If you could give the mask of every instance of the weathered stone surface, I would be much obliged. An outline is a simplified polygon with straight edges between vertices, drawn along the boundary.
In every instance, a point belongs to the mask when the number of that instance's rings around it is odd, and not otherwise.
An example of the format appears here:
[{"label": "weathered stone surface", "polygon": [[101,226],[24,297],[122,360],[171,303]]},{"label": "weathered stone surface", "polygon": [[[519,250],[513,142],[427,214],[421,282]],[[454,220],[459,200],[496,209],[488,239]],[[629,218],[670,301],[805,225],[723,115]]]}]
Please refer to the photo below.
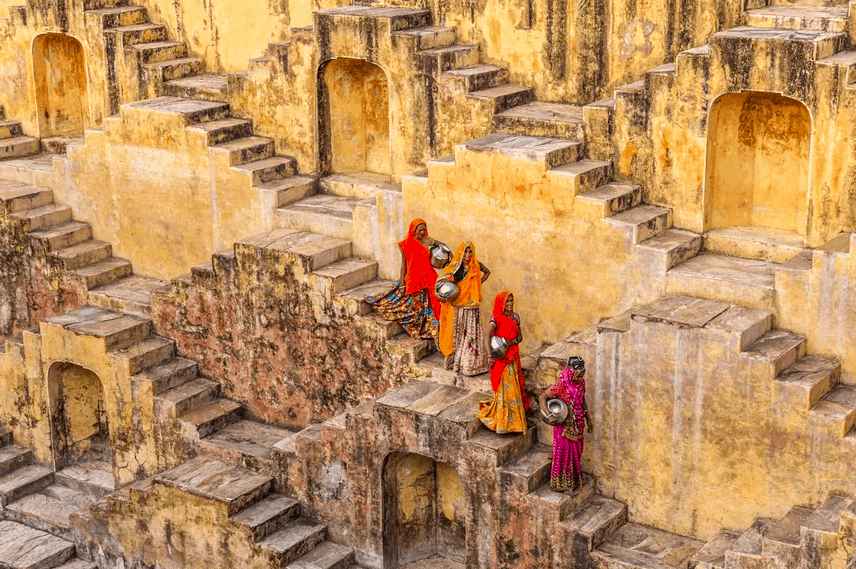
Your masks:
[{"label": "weathered stone surface", "polygon": [[11,521],[0,521],[0,534],[3,538],[0,542],[0,562],[12,569],[49,569],[65,562],[74,557],[74,544],[48,534]]}]

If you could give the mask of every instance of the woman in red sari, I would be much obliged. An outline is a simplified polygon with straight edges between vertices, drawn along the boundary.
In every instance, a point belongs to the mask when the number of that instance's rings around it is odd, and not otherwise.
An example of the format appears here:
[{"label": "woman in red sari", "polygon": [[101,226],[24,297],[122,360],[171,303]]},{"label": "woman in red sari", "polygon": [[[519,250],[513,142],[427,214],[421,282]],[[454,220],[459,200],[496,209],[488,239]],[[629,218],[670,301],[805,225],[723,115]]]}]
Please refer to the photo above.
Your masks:
[{"label": "woman in red sari", "polygon": [[415,339],[423,339],[436,338],[438,334],[438,321],[440,306],[434,291],[437,274],[430,262],[429,248],[437,242],[428,236],[426,221],[417,218],[411,222],[407,237],[398,244],[402,258],[401,265],[400,280],[389,290],[375,296],[367,296],[366,301],[377,309],[384,319],[398,321],[409,335]]},{"label": "woman in red sari", "polygon": [[530,404],[524,390],[522,369],[519,352],[519,344],[522,339],[519,315],[513,311],[513,295],[507,291],[501,291],[495,299],[494,307],[490,323],[488,338],[495,336],[505,338],[510,347],[504,357],[495,359],[491,368],[491,381],[495,394],[492,400],[482,403],[478,417],[484,425],[498,433],[527,432],[527,426],[525,410],[529,408]]}]

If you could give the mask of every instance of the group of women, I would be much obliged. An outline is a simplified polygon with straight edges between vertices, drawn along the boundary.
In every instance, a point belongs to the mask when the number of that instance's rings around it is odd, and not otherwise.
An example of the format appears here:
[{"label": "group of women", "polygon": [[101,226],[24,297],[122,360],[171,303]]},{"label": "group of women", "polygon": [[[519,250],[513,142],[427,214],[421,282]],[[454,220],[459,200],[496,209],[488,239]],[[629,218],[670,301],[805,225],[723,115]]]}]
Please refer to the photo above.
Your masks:
[{"label": "group of women", "polygon": [[[490,275],[489,269],[477,260],[475,245],[470,241],[461,242],[452,259],[444,269],[441,279],[455,281],[459,292],[452,302],[440,302],[435,293],[437,274],[431,263],[430,248],[438,243],[429,236],[426,221],[416,218],[410,225],[407,237],[399,243],[402,259],[399,280],[391,289],[365,299],[386,319],[398,321],[409,335],[416,339],[434,339],[445,358],[445,367],[468,376],[489,372],[495,397],[482,403],[478,417],[484,425],[498,433],[526,433],[528,429],[526,411],[530,406],[524,387],[519,347],[522,337],[520,317],[514,310],[514,296],[508,291],[501,291],[495,298],[487,335],[482,330],[479,308],[482,300],[482,285]],[[562,399],[569,409],[568,418],[560,424],[554,420],[554,447],[551,477],[551,489],[561,491],[576,489],[581,483],[580,457],[583,449],[582,427],[592,428],[585,402],[585,368],[581,358],[571,358],[559,381],[540,396],[539,403],[544,410],[548,397]],[[505,356],[490,358],[489,340],[495,336],[505,339],[508,346]]]}]

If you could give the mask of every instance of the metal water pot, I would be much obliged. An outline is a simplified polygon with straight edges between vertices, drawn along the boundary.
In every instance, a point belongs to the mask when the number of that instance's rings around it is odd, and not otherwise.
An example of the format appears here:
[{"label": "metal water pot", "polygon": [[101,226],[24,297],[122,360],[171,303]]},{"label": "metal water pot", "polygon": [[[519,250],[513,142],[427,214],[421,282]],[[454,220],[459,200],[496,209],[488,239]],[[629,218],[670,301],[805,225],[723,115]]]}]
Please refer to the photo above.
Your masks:
[{"label": "metal water pot", "polygon": [[490,354],[494,359],[498,359],[503,358],[507,354],[509,347],[508,341],[504,338],[496,336],[492,336],[490,340]]},{"label": "metal water pot", "polygon": [[429,249],[431,265],[437,269],[443,269],[452,261],[452,250],[446,245],[437,241],[437,243]]},{"label": "metal water pot", "polygon": [[437,280],[435,287],[435,296],[442,302],[450,303],[456,300],[460,292],[458,285],[453,280]]},{"label": "metal water pot", "polygon": [[568,416],[569,412],[568,406],[562,399],[552,398],[547,401],[546,409],[541,408],[541,415],[542,421],[549,424],[548,420],[551,415],[554,418],[557,424],[561,424],[565,422]]}]

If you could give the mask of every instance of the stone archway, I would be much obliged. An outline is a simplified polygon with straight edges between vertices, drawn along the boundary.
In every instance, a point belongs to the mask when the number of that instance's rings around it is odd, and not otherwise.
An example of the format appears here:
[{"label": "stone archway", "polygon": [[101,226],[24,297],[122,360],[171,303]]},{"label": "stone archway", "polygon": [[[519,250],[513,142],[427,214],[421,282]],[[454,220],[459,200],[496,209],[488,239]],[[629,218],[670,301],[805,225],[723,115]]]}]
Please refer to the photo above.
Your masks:
[{"label": "stone archway", "polygon": [[756,227],[793,232],[805,238],[807,230],[807,213],[812,124],[809,110],[798,100],[774,93],[748,91],[723,95],[712,104],[709,119],[705,206],[705,231],[733,227]]},{"label": "stone archway", "polygon": [[452,563],[465,563],[467,497],[461,478],[452,467],[426,456],[409,453],[391,453],[384,462],[383,483],[383,513],[384,569],[395,569],[427,558],[445,558]]},{"label": "stone archway", "polygon": [[60,33],[44,33],[34,39],[32,48],[36,103],[39,126],[39,134],[40,138],[76,134],[82,134],[88,123],[88,102],[86,68],[83,46],[80,41],[68,35]]},{"label": "stone archway", "polygon": [[359,173],[366,172],[390,176],[392,172],[390,149],[389,110],[389,90],[387,78],[382,68],[364,60],[343,58],[332,60],[320,69],[322,96],[322,139],[327,143],[321,145],[321,161],[326,173]]},{"label": "stone archway", "polygon": [[90,463],[104,465],[112,465],[112,449],[109,430],[109,422],[105,404],[104,391],[100,378],[94,373],[82,367],[64,362],[57,362],[50,367],[48,379],[51,425],[51,436],[56,470],[77,464]]}]

